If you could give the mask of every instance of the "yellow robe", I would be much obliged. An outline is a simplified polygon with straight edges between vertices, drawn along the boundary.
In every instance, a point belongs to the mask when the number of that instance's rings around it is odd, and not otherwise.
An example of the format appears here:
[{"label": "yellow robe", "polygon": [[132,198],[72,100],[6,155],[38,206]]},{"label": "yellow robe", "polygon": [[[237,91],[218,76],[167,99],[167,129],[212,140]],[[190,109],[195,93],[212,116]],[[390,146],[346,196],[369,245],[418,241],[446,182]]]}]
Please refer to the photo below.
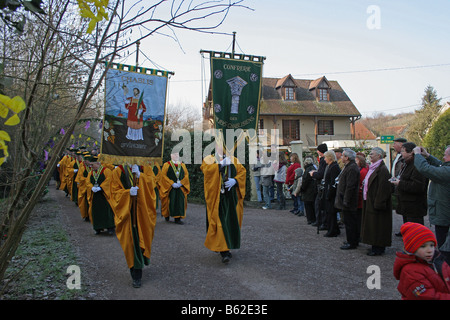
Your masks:
[{"label": "yellow robe", "polygon": [[58,164],[61,165],[58,167],[58,171],[60,176],[60,184],[59,188],[60,190],[64,190],[67,187],[66,172],[67,167],[71,160],[71,157],[67,155],[65,155],[59,162]]},{"label": "yellow robe", "polygon": [[[169,169],[171,168],[170,162],[166,162],[163,166],[160,173],[159,172],[158,188],[161,201],[161,212],[162,216],[166,217],[170,217],[169,206],[169,194],[172,189],[172,184],[176,182],[169,178],[167,174]],[[184,177],[180,181],[182,185],[180,188],[184,195],[184,214],[181,216],[171,216],[177,218],[185,218],[185,211],[187,207],[187,196],[190,192],[190,185],[188,172],[186,167],[184,163],[181,163],[181,166],[184,171]]]},{"label": "yellow robe", "polygon": [[89,216],[88,211],[88,207],[86,193],[86,187],[87,177],[85,177],[85,173],[89,173],[89,170],[84,163],[80,166],[75,182],[77,183],[78,189],[78,205],[82,219],[84,219]]},{"label": "yellow robe", "polygon": [[[204,244],[208,249],[215,252],[228,251],[228,248],[219,215],[219,211],[221,183],[221,177],[218,168],[218,163],[215,157],[211,155],[204,158],[200,168],[204,175],[204,192],[206,204],[208,224],[208,228],[206,238]],[[242,224],[243,214],[243,201],[245,196],[246,178],[246,170],[239,162],[236,158],[232,157],[231,159],[236,168],[236,176],[232,178],[236,179],[237,183],[233,188],[237,188],[237,193],[238,201],[236,207],[237,216],[240,228]]]},{"label": "yellow robe", "polygon": [[69,163],[68,161],[67,164],[65,171],[65,177],[67,189],[71,199],[72,201],[72,188],[74,181],[74,177],[75,173],[74,170],[74,166],[76,162],[76,159],[71,158]]},{"label": "yellow robe", "polygon": [[[130,269],[134,266],[134,248],[131,213],[132,201],[129,188],[125,188],[121,178],[124,179],[125,175],[126,166],[117,166],[112,173],[110,188],[110,203],[114,213],[114,217],[116,228],[116,234],[119,241],[124,252],[127,264]],[[151,167],[144,167],[144,172],[141,172],[138,182],[139,189],[137,195],[137,222],[139,239],[139,243],[143,256],[149,259],[151,254],[151,246],[154,234],[154,230],[156,222],[156,215],[155,202],[156,198],[155,191],[156,184],[155,182],[156,178]]]}]

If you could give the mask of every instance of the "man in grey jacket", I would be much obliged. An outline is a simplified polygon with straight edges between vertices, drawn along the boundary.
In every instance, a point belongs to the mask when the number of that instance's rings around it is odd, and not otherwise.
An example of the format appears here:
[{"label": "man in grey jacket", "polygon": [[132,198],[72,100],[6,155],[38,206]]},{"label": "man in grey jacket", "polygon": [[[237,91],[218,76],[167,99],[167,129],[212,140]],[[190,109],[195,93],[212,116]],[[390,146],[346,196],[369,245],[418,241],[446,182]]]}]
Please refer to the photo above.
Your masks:
[{"label": "man in grey jacket", "polygon": [[450,223],[450,145],[448,145],[444,153],[443,162],[431,155],[422,147],[417,147],[412,150],[415,153],[414,164],[419,172],[424,176],[430,180],[428,192],[428,211],[430,223],[435,226],[435,230],[438,248],[444,243],[449,231]]}]

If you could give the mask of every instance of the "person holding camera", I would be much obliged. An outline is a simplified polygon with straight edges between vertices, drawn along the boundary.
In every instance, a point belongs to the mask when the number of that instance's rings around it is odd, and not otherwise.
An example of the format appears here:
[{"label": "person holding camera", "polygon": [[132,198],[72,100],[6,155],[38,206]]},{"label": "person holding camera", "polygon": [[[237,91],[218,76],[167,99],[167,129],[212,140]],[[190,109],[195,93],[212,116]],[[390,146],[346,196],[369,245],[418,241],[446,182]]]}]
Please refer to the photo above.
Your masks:
[{"label": "person holding camera", "polygon": [[414,165],[414,156],[413,149],[417,146],[411,142],[405,142],[401,148],[401,155],[403,159],[403,164],[398,174],[398,178],[390,178],[391,182],[395,187],[397,191],[397,207],[395,208],[397,213],[403,216],[403,223],[412,222],[424,224],[424,218],[427,214],[427,199],[428,179],[421,174]]}]

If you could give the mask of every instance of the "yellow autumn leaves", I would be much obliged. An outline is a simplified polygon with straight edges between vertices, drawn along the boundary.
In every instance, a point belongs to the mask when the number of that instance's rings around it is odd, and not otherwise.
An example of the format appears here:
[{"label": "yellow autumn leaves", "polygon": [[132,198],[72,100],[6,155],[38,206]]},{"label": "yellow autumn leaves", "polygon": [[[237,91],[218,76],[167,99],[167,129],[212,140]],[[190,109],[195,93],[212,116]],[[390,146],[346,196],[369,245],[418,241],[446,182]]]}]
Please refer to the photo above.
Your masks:
[{"label": "yellow autumn leaves", "polygon": [[[110,0],[78,0],[78,4],[80,9],[80,13],[81,17],[85,18],[90,20],[87,31],[90,34],[94,29],[97,23],[103,20],[103,19],[108,20],[108,15],[106,11],[107,6]],[[91,5],[95,6],[96,15],[92,10]]]},{"label": "yellow autumn leaves", "polygon": [[[13,98],[0,94],[0,117],[4,119],[8,118],[4,123],[4,125],[11,126],[17,125],[20,121],[18,114],[26,107],[25,103],[21,97],[17,96]],[[0,167],[9,155],[7,146],[5,141],[11,141],[9,134],[5,130],[0,130]]]}]

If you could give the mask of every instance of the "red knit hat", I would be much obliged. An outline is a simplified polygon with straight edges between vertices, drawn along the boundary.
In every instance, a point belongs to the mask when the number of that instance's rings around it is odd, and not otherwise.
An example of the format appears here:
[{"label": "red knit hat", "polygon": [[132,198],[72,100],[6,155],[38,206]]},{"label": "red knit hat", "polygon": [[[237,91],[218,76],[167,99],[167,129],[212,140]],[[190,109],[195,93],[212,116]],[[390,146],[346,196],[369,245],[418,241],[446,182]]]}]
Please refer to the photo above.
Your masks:
[{"label": "red knit hat", "polygon": [[422,224],[416,223],[407,222],[402,225],[400,229],[402,236],[405,250],[409,253],[413,254],[426,242],[431,241],[435,243],[435,247],[437,242],[436,238],[433,232],[428,228]]}]

